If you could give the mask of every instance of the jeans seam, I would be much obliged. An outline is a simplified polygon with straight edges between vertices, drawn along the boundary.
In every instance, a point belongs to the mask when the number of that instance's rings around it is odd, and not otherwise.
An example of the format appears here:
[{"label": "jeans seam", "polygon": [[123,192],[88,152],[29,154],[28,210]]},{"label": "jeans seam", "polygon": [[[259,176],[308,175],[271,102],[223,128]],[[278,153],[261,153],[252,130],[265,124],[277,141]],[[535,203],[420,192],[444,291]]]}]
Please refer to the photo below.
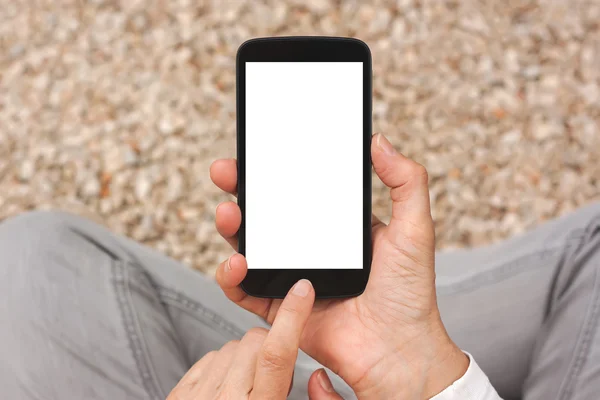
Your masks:
[{"label": "jeans seam", "polygon": [[161,389],[157,379],[156,373],[150,361],[146,344],[144,340],[134,306],[131,301],[131,295],[129,285],[129,277],[127,269],[125,265],[126,262],[115,258],[112,264],[113,279],[113,283],[119,308],[126,333],[128,344],[137,368],[143,386],[150,399],[161,400],[167,396]]},{"label": "jeans seam", "polygon": [[196,320],[201,322],[218,331],[224,331],[230,334],[235,338],[239,338],[243,336],[245,332],[215,312],[206,307],[199,302],[174,289],[157,285],[158,294],[163,302],[168,303],[180,309],[185,312]]},{"label": "jeans seam", "polygon": [[592,298],[588,310],[589,315],[584,322],[584,327],[581,332],[577,341],[578,350],[574,358],[557,398],[561,400],[567,400],[572,398],[575,383],[587,359],[588,353],[593,340],[593,336],[597,328],[600,317],[600,276],[599,272],[600,268],[596,268],[594,278],[594,282]]},{"label": "jeans seam", "polygon": [[[519,266],[526,264],[530,259],[539,258],[541,259],[555,255],[560,250],[566,250],[576,245],[579,245],[584,236],[582,233],[585,229],[576,229],[566,238],[566,242],[558,244],[552,247],[545,247],[540,250],[526,254],[506,262],[500,264],[496,267],[479,273],[455,283],[450,283],[446,286],[440,285],[436,287],[437,293],[441,295],[449,295],[467,292],[465,291],[481,288],[483,285],[497,283],[499,280],[516,276],[510,272]],[[529,271],[524,269],[518,272]]]},{"label": "jeans seam", "polygon": [[[548,257],[556,253],[565,246],[561,246],[556,248],[546,249],[533,253],[527,254],[501,264],[497,267],[487,271],[482,272],[471,277],[462,280],[458,282],[450,283],[446,286],[437,286],[436,290],[439,295],[451,295],[477,289],[486,284],[496,283],[500,280],[506,278],[514,277],[515,275],[510,272],[522,265],[525,265],[531,259]],[[524,269],[518,272],[529,271]]]}]

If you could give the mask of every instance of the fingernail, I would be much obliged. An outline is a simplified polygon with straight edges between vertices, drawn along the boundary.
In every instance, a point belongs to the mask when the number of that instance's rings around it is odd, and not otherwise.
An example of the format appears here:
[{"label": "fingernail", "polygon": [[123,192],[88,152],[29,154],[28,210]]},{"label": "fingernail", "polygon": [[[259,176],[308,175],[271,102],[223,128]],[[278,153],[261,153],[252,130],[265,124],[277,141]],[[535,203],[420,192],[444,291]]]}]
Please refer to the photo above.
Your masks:
[{"label": "fingernail", "polygon": [[393,146],[392,145],[383,134],[379,133],[377,136],[376,143],[379,148],[385,152],[385,154],[390,155],[394,155],[396,152]]},{"label": "fingernail", "polygon": [[226,266],[226,270],[229,271],[231,271],[232,268],[230,262],[232,256],[230,256],[227,260]]},{"label": "fingernail", "polygon": [[312,286],[310,282],[306,279],[302,279],[296,283],[293,288],[292,291],[293,294],[302,297],[306,297],[310,291],[310,290]]},{"label": "fingernail", "polygon": [[327,374],[324,369],[321,369],[318,374],[318,379],[321,386],[325,391],[330,392],[334,392],[334,389],[331,382],[328,377]]}]

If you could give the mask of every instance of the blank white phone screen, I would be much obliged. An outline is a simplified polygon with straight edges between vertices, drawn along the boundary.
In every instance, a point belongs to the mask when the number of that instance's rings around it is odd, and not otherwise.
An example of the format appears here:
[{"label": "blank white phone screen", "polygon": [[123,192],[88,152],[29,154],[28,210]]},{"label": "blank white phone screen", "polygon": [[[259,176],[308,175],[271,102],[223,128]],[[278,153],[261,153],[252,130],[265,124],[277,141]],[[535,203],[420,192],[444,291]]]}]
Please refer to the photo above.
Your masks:
[{"label": "blank white phone screen", "polygon": [[249,269],[363,269],[363,62],[246,62],[246,79],[245,222],[246,256]]}]

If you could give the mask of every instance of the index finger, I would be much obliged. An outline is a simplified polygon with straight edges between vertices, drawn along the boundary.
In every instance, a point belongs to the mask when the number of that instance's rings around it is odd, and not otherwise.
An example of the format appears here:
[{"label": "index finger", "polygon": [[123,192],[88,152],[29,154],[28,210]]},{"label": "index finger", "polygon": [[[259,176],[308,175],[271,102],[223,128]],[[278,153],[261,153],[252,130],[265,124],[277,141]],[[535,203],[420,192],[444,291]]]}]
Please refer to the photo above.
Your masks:
[{"label": "index finger", "polygon": [[280,400],[287,397],[290,383],[292,378],[301,336],[314,304],[315,292],[310,282],[303,278],[293,286],[281,304],[271,328],[259,355],[253,389],[251,395],[251,400],[262,399]]}]

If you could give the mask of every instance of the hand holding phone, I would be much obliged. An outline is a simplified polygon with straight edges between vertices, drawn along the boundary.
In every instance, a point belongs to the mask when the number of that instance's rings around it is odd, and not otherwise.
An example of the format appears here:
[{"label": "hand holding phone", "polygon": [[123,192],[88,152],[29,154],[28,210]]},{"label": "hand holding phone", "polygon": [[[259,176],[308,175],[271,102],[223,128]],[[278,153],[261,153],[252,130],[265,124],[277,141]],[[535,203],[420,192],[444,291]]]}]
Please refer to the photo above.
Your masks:
[{"label": "hand holding phone", "polygon": [[[424,167],[398,153],[383,135],[377,133],[371,142],[370,149],[374,170],[383,183],[389,187],[392,204],[392,218],[387,226],[372,216],[372,258],[371,273],[365,291],[357,297],[317,301],[308,320],[300,342],[300,348],[321,363],[334,371],[351,386],[359,398],[431,398],[463,375],[469,365],[468,357],[449,339],[440,317],[436,301],[434,263],[435,245],[433,222],[430,211],[427,173]],[[281,300],[251,297],[238,286],[249,272],[245,257],[236,253],[218,267],[216,277],[227,297],[242,307],[272,323],[281,305]],[[226,202],[217,207],[216,222],[218,231],[237,250],[237,235],[241,222],[241,212],[236,202]],[[211,167],[211,177],[217,186],[233,195],[237,192],[237,168],[235,160],[218,160]],[[330,235],[338,235],[339,228],[325,220],[318,226]],[[333,157],[340,149],[332,147],[331,152]],[[285,183],[278,181],[272,181],[274,187]],[[281,262],[295,255],[290,252]],[[343,189],[338,194],[343,199]],[[279,231],[270,235],[281,235]]]}]

